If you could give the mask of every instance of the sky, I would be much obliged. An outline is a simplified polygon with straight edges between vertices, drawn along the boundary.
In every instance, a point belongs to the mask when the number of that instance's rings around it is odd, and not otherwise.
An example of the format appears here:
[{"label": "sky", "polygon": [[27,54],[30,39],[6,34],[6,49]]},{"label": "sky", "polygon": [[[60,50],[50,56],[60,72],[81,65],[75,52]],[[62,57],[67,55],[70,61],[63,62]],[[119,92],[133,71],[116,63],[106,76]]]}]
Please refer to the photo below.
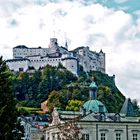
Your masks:
[{"label": "sky", "polygon": [[112,76],[114,73],[116,84],[120,90],[127,98],[136,99],[140,102],[140,0],[0,0],[0,55],[2,55],[4,59],[12,59],[12,48],[18,45],[25,45],[28,47],[48,47],[50,37],[57,37],[59,45],[64,46],[66,39],[70,50],[80,46],[89,46],[92,51],[96,51],[99,52],[101,48],[106,54],[106,73]]}]

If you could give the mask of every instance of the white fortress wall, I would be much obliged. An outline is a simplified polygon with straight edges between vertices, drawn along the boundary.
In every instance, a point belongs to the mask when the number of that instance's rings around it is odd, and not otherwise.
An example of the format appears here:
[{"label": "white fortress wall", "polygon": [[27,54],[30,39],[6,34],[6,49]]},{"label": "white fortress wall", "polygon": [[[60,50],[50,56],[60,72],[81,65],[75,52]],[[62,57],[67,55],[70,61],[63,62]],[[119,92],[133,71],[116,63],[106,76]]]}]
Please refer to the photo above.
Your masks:
[{"label": "white fortress wall", "polygon": [[12,59],[14,60],[10,60],[5,63],[9,66],[10,71],[11,70],[16,71],[21,71],[19,70],[23,71],[21,70],[26,71],[27,71],[28,67],[31,65],[29,60],[25,59],[21,60],[16,60]]},{"label": "white fortress wall", "polygon": [[65,68],[68,68],[66,69],[70,71],[74,74],[77,75],[78,67],[78,63],[76,59],[71,57],[67,58],[62,59],[62,63]]},{"label": "white fortress wall", "polygon": [[61,62],[61,58],[59,57],[54,58],[44,57],[37,56],[35,57],[29,57],[31,62],[31,64],[35,69],[39,69],[41,67],[45,67],[47,64],[53,66],[58,66],[59,62]]}]

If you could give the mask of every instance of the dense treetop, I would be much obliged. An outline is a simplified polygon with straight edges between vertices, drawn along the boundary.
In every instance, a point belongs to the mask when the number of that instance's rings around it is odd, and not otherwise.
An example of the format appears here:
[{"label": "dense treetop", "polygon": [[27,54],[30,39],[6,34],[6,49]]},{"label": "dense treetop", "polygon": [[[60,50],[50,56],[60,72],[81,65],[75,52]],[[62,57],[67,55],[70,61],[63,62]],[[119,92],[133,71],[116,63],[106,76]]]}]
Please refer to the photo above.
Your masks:
[{"label": "dense treetop", "polygon": [[[94,75],[96,78],[96,82],[98,86],[98,93],[97,98],[105,104],[109,112],[119,112],[120,108],[121,108],[125,98],[118,89],[115,84],[113,75],[112,77],[111,77],[106,74],[104,74],[100,72],[95,71],[91,71],[88,73],[84,72],[82,67],[80,65],[80,69],[79,76],[77,77],[70,72],[64,68],[60,65],[57,67],[53,67],[48,65],[44,68],[34,72],[35,73],[30,73],[30,71],[26,72],[23,72],[15,73],[15,76],[12,77],[14,90],[15,95],[19,102],[19,105],[35,107],[40,107],[40,103],[45,100],[50,99],[50,94],[53,90],[58,91],[57,92],[56,96],[60,96],[56,99],[59,99],[59,108],[67,110],[71,110],[72,106],[72,104],[80,104],[78,108],[74,108],[74,110],[78,110],[83,103],[89,99],[89,86]],[[54,97],[55,94],[51,95]]]}]

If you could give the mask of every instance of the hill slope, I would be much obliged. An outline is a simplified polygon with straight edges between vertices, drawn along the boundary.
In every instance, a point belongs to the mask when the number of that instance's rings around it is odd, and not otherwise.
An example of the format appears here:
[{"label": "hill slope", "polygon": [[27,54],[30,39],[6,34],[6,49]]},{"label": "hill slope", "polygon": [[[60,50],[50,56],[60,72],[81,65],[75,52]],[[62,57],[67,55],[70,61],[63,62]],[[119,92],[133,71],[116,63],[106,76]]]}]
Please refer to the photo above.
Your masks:
[{"label": "hill slope", "polygon": [[57,90],[60,95],[59,97],[60,103],[60,107],[65,110],[67,105],[70,100],[79,100],[84,102],[88,100],[89,98],[89,88],[88,88],[91,82],[91,77],[95,75],[98,87],[98,100],[102,101],[106,106],[109,112],[119,112],[120,108],[121,108],[125,98],[120,91],[119,91],[114,82],[114,78],[100,72],[94,71],[92,71],[87,74],[81,70],[80,69],[79,77],[74,76],[72,73],[61,67],[52,67],[48,65],[44,68],[44,69],[36,71],[32,74],[25,72],[18,73],[14,76],[13,77],[14,93],[15,93],[18,100],[19,100],[19,104],[26,106],[39,107],[41,102],[47,99],[50,94],[52,90]]}]

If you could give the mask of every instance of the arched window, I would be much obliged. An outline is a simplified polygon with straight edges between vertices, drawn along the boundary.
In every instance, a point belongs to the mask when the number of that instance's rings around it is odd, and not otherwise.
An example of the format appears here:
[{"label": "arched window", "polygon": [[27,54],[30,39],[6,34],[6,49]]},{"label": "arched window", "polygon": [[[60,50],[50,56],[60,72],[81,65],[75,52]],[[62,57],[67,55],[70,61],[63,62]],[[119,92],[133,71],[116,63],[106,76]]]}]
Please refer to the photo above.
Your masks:
[{"label": "arched window", "polygon": [[118,113],[117,112],[114,116],[114,120],[115,122],[119,122],[120,120],[120,114]]},{"label": "arched window", "polygon": [[99,121],[105,121],[105,114],[104,113],[100,113],[99,117]]}]

